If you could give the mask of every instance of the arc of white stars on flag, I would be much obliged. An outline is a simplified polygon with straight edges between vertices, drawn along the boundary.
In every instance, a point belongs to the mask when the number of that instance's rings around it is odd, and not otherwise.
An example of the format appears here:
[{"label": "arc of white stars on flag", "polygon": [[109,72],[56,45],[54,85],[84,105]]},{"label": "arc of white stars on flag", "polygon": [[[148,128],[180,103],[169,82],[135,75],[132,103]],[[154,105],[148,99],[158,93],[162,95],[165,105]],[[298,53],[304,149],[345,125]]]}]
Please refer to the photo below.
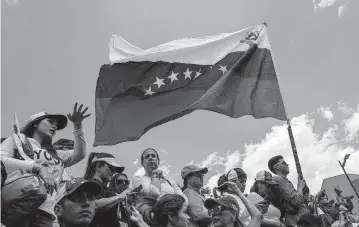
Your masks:
[{"label": "arc of white stars on flag", "polygon": [[198,72],[196,70],[196,74],[194,78],[195,79],[201,75],[203,73],[199,72],[202,70],[200,68]]},{"label": "arc of white stars on flag", "polygon": [[227,65],[223,66],[221,64],[219,70],[222,71],[223,75],[227,72],[228,72],[227,67]]},{"label": "arc of white stars on flag", "polygon": [[174,73],[174,71],[172,71],[171,75],[167,77],[171,79],[171,83],[172,85],[173,81],[176,81],[174,80],[178,81],[178,78],[177,77],[179,73]]},{"label": "arc of white stars on flag", "polygon": [[163,85],[165,85],[164,81],[163,83],[164,79],[159,79],[161,78],[156,77],[156,82],[153,83],[156,84],[158,87],[159,88]]},{"label": "arc of white stars on flag", "polygon": [[192,77],[191,79],[191,73],[194,71],[189,71],[189,68],[187,68],[187,70],[183,73],[185,74],[185,78],[183,79],[185,79],[189,78],[191,81]]},{"label": "arc of white stars on flag", "polygon": [[145,96],[149,95],[150,96],[156,93],[157,92],[153,92],[151,89],[151,85],[148,89],[144,89],[145,91]]}]

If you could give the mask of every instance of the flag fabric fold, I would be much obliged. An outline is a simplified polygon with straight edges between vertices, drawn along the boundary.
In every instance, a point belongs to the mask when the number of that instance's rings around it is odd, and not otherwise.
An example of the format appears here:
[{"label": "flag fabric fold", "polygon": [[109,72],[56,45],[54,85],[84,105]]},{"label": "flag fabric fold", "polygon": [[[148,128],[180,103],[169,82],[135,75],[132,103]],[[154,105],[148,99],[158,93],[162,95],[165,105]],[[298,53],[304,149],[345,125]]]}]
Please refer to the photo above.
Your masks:
[{"label": "flag fabric fold", "polygon": [[212,36],[180,39],[145,50],[132,45],[119,36],[113,36],[110,42],[110,64],[101,66],[96,88],[96,129],[94,146],[105,145],[114,145],[126,141],[133,141],[138,139],[146,132],[152,128],[178,118],[199,109],[212,111],[236,118],[246,115],[251,115],[255,118],[271,117],[281,120],[287,120],[272,57],[266,25],[259,25],[232,33],[228,33]]}]

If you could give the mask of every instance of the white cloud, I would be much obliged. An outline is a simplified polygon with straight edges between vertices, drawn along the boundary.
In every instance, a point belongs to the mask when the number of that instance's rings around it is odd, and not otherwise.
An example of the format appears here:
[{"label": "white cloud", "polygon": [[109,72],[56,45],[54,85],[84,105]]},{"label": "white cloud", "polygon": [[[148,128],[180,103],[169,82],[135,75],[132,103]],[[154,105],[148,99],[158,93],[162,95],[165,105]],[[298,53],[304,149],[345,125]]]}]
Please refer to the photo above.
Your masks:
[{"label": "white cloud", "polygon": [[220,156],[217,152],[214,152],[206,157],[203,161],[196,163],[196,165],[202,167],[206,167],[210,170],[216,165],[223,165],[225,158]]},{"label": "white cloud", "polygon": [[134,178],[136,176],[144,176],[145,174],[146,173],[144,168],[143,167],[139,167],[141,168],[138,168],[134,174]]},{"label": "white cloud", "polygon": [[334,7],[338,8],[338,17],[341,18],[344,12],[348,6],[348,4],[349,0],[312,0],[314,8],[314,10],[316,13],[318,9],[322,9],[330,7]]},{"label": "white cloud", "polygon": [[318,114],[319,112],[325,119],[329,120],[329,121],[333,119],[333,117],[334,117],[332,112],[329,107],[326,108],[322,106],[322,108],[321,106],[318,110]]},{"label": "white cloud", "polygon": [[17,0],[5,0],[5,1],[8,5],[12,5],[17,4],[20,2]]},{"label": "white cloud", "polygon": [[[318,192],[321,186],[323,179],[343,173],[338,163],[338,160],[343,160],[345,154],[352,153],[346,164],[346,169],[348,173],[358,173],[357,162],[354,160],[359,160],[359,152],[346,141],[357,137],[359,130],[359,105],[356,112],[351,112],[349,107],[343,103],[338,106],[339,111],[352,114],[346,119],[342,120],[341,124],[338,125],[329,121],[326,129],[318,133],[315,131],[315,122],[313,114],[309,113],[293,118],[291,122],[294,136],[304,176],[309,187],[312,193]],[[248,175],[248,181],[246,190],[248,192],[253,183],[256,173],[262,169],[268,169],[267,164],[269,159],[276,155],[283,155],[290,167],[290,173],[288,176],[296,188],[297,176],[296,169],[288,134],[286,124],[271,127],[271,131],[265,135],[263,139],[257,143],[249,143],[245,145],[244,152],[235,151],[229,152],[222,156],[217,153],[213,153],[200,163],[203,164],[209,164],[219,173],[213,176],[207,181],[206,186],[213,188],[216,184],[221,172],[225,172],[234,167],[242,167]],[[329,120],[334,118],[335,114],[328,108],[321,107],[316,111]],[[343,129],[347,132],[343,140]]]},{"label": "white cloud", "polygon": [[348,133],[346,138],[348,142],[358,138],[357,133],[358,135],[359,129],[359,105],[358,105],[356,113],[355,111],[350,118],[344,121],[345,129],[347,133]]}]

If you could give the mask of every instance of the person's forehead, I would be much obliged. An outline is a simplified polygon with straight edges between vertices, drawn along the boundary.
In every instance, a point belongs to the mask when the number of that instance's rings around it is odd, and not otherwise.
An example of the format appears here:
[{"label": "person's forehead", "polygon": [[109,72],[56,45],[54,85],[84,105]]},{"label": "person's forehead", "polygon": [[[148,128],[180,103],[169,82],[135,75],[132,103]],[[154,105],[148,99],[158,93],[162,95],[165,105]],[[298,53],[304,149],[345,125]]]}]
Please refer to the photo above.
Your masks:
[{"label": "person's forehead", "polygon": [[124,175],[120,175],[116,178],[119,179],[126,179],[128,178]]},{"label": "person's forehead", "polygon": [[157,156],[157,154],[155,150],[151,149],[150,150],[146,150],[143,155],[144,156],[146,156],[150,154],[153,154]]}]

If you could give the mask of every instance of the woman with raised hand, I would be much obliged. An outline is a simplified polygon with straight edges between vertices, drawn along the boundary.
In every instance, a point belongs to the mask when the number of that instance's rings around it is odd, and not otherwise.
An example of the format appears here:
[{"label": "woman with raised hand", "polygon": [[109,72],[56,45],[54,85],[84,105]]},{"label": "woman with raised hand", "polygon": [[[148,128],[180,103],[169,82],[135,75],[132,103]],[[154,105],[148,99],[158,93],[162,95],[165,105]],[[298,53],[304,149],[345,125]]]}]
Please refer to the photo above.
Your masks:
[{"label": "woman with raised hand", "polygon": [[[26,125],[21,129],[21,133],[25,136],[24,153],[20,153],[15,144],[13,138],[9,137],[1,144],[1,158],[6,170],[9,175],[13,172],[19,170],[37,175],[43,181],[48,193],[46,200],[40,206],[36,212],[33,212],[26,217],[26,222],[31,226],[39,226],[44,227],[51,226],[55,218],[54,210],[56,193],[54,193],[57,189],[62,179],[64,168],[72,166],[81,161],[86,155],[86,144],[82,122],[86,118],[91,115],[86,113],[88,108],[83,109],[83,105],[78,106],[76,102],[72,114],[68,114],[68,119],[65,115],[57,114],[49,114],[45,112],[41,112],[30,117]],[[55,150],[52,144],[53,138],[58,130],[64,129],[67,125],[69,119],[73,123],[74,145],[74,150]],[[19,222],[24,220],[15,220]]]}]

